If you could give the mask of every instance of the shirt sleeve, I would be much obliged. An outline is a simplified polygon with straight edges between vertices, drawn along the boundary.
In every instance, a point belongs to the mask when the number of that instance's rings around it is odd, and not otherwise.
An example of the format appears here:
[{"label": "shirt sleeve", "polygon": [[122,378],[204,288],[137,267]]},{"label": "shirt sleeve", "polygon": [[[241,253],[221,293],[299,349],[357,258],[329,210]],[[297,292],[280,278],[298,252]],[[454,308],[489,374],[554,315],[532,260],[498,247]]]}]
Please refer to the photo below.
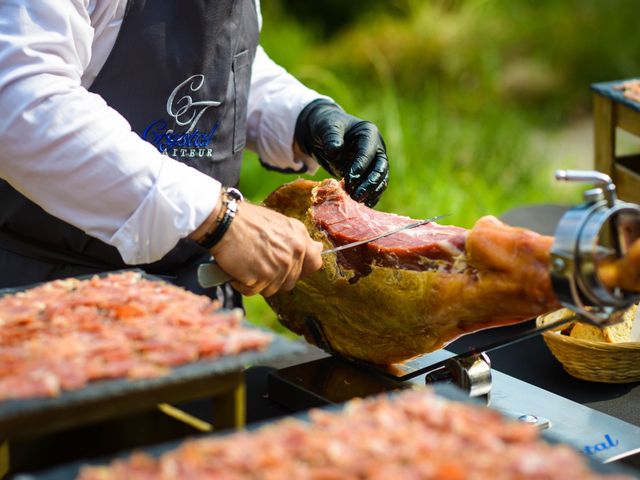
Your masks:
[{"label": "shirt sleeve", "polygon": [[51,214],[116,247],[127,264],[141,264],[158,260],[204,221],[215,206],[221,186],[217,181],[162,154],[134,133],[126,120],[99,97],[81,86],[81,76],[90,59],[93,31],[84,1],[34,0],[3,0],[0,4],[0,153],[0,176],[19,191]]},{"label": "shirt sleeve", "polygon": [[296,120],[302,109],[313,100],[320,98],[327,98],[308,88],[268,57],[263,48],[259,46],[253,63],[248,108],[247,133],[247,144],[250,149],[257,152],[262,162],[273,169],[287,171],[294,171],[314,173],[319,167],[311,157],[305,155],[295,158],[292,147]]}]

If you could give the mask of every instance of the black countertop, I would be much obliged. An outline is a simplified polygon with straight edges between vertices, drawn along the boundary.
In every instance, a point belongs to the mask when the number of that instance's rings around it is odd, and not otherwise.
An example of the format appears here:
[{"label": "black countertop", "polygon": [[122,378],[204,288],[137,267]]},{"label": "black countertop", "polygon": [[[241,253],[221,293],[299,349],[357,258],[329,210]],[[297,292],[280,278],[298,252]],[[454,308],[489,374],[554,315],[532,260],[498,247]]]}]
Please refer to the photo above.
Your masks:
[{"label": "black countertop", "polygon": [[[612,384],[580,380],[568,374],[549,350],[541,336],[538,336],[490,353],[492,368],[571,400],[638,426],[640,426],[640,382],[620,384]],[[523,324],[478,332],[461,338],[449,345],[447,349],[456,353],[463,353],[472,347],[510,336],[533,327],[533,320]]]}]

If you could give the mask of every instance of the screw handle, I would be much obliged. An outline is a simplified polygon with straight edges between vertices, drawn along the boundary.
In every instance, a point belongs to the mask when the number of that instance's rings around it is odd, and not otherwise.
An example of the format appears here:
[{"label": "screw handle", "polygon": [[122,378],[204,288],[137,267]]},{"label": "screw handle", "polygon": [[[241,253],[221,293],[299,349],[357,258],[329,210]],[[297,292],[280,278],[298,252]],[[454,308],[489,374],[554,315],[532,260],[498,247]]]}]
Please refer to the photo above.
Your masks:
[{"label": "screw handle", "polygon": [[563,181],[582,182],[593,183],[594,185],[602,187],[605,198],[609,207],[614,207],[617,198],[615,185],[609,175],[597,171],[581,170],[557,170],[555,173],[556,180]]}]

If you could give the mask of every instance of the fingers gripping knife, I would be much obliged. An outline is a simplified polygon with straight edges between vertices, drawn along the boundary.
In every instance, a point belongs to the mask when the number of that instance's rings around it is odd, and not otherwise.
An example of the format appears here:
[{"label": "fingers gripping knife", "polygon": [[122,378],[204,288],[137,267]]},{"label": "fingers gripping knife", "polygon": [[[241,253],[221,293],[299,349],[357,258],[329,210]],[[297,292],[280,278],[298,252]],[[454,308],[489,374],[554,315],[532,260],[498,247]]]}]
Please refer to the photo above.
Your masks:
[{"label": "fingers gripping knife", "polygon": [[[365,239],[323,250],[320,254],[325,255],[334,253],[366,244],[395,234],[400,232],[421,226],[435,221],[449,215],[450,214],[443,214],[400,226],[396,228],[380,233]],[[213,259],[211,262],[203,263],[198,266],[197,276],[200,287],[207,288],[217,286],[232,280],[232,277],[222,270]]]},{"label": "fingers gripping knife", "polygon": [[558,170],[555,175],[557,180],[592,183],[595,187],[584,192],[584,202],[568,210],[560,220],[556,228],[551,252],[550,273],[554,293],[562,305],[576,313],[574,317],[566,318],[451,358],[425,368],[427,383],[445,380],[455,383],[473,396],[488,396],[491,384],[490,365],[486,352],[505,347],[575,320],[589,323],[602,327],[621,321],[623,312],[640,299],[640,294],[623,291],[619,288],[609,289],[599,280],[597,269],[599,263],[604,260],[615,260],[624,257],[632,243],[640,238],[640,206],[617,200],[615,186],[608,175],[595,171]]}]

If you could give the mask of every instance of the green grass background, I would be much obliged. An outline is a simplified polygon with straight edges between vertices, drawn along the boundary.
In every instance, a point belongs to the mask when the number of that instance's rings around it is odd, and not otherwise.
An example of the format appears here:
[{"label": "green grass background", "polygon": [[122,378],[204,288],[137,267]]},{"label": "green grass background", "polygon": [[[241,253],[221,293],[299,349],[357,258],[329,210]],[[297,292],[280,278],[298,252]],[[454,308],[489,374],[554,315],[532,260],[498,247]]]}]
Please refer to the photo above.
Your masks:
[{"label": "green grass background", "polygon": [[[438,0],[354,0],[345,3],[338,0],[262,0],[263,22],[261,42],[270,56],[307,85],[333,98],[351,113],[377,123],[387,144],[390,165],[390,185],[376,208],[417,218],[448,212],[453,214],[443,222],[469,227],[483,214],[499,215],[516,206],[540,203],[577,203],[581,189],[553,181],[555,168],[592,168],[591,138],[583,133],[585,122],[590,122],[591,102],[590,83],[640,76],[640,35],[636,35],[639,0]],[[249,199],[260,201],[274,188],[297,177],[263,170],[253,153],[246,153],[240,186]],[[248,320],[283,331],[261,297],[250,297],[246,302]],[[570,130],[574,124],[584,126],[572,140],[589,153],[576,158],[557,141],[559,132]],[[312,178],[324,178],[323,171]]]}]

